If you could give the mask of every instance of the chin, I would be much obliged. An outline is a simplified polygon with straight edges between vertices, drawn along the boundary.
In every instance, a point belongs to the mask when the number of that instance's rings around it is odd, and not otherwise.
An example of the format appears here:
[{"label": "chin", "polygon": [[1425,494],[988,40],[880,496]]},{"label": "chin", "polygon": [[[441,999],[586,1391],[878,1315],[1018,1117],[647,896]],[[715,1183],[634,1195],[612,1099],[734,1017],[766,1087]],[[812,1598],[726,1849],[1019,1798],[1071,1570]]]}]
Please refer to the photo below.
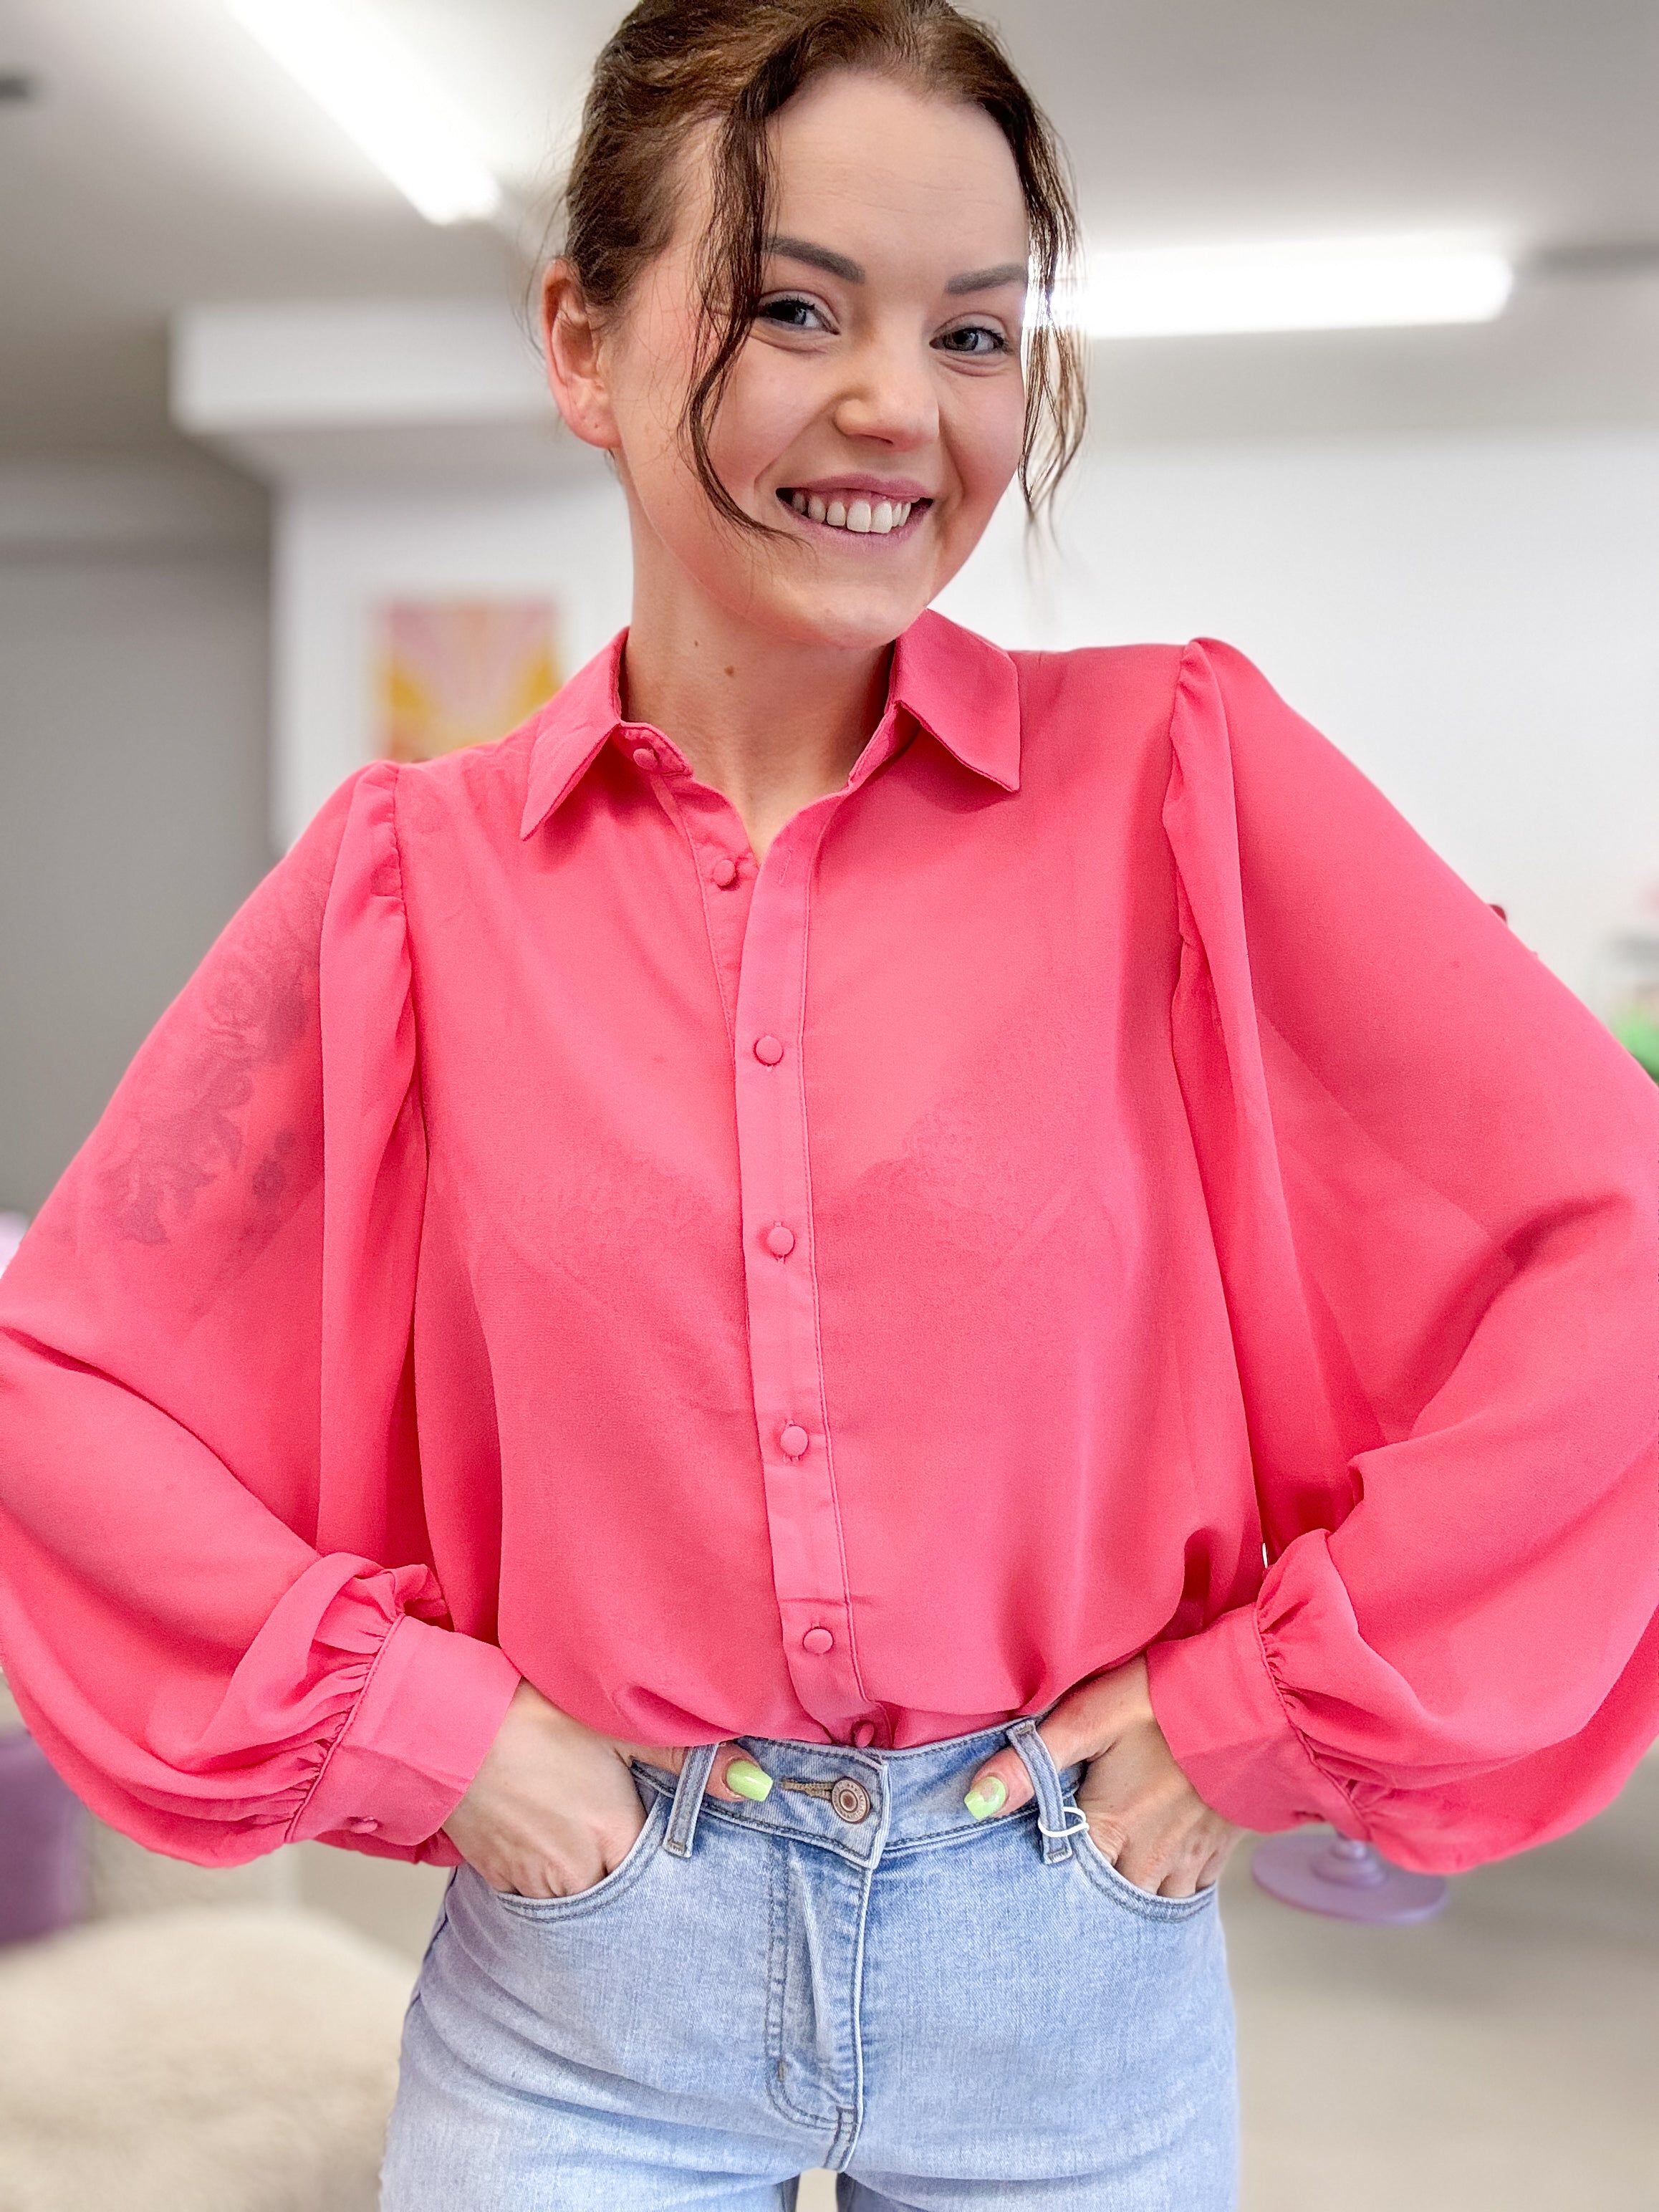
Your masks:
[{"label": "chin", "polygon": [[763,623],[795,643],[818,645],[842,652],[869,651],[886,646],[907,629],[929,602],[924,596],[884,593],[790,597],[787,601],[771,603],[757,611]]}]

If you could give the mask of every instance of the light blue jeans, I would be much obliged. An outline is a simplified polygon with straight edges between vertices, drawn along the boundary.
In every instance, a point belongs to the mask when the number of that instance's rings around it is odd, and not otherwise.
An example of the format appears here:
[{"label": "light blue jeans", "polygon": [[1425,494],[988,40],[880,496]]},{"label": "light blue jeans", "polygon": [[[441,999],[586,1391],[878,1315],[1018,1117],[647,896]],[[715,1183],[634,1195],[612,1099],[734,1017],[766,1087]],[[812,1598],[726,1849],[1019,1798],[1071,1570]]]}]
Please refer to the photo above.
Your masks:
[{"label": "light blue jeans", "polygon": [[[548,1901],[499,1893],[465,1865],[453,1875],[404,2025],[401,2079],[383,2169],[382,2212],[658,2212],[692,2205],[731,2212],[786,2212],[805,2167],[836,2168],[839,2205],[860,2212],[969,2205],[1063,2212],[1231,2212],[1237,2201],[1237,2109],[1232,2008],[1215,1892],[1175,1900],[1145,1893],[1117,1873],[1089,1837],[1073,1796],[1084,1765],[1057,1770],[1031,1718],[905,1750],[886,1753],[757,1736],[735,1740],[775,1781],[765,1803],[728,1803],[705,1795],[716,1746],[690,1752],[680,1777],[637,1759],[632,1768],[647,1818],[627,1856],[592,1888]],[[974,1771],[1007,1741],[1018,1747],[1036,1787],[1036,1804],[976,1825],[962,1802]]]}]

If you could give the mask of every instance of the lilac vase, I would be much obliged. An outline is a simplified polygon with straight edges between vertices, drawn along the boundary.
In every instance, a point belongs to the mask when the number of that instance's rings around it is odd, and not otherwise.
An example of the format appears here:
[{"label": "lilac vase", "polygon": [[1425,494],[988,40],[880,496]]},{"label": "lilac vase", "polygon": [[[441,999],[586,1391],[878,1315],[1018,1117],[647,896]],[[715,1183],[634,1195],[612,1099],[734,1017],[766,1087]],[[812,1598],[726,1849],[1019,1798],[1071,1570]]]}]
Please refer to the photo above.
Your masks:
[{"label": "lilac vase", "polygon": [[82,1916],[87,1898],[83,1808],[29,1735],[20,1732],[0,1737],[0,1945],[45,1936],[73,1923]]},{"label": "lilac vase", "polygon": [[1418,1874],[1397,1867],[1380,1856],[1372,1845],[1316,1829],[1304,1829],[1267,1838],[1255,1851],[1251,1870],[1257,1885],[1283,1903],[1326,1916],[1380,1925],[1406,1925],[1429,1918],[1445,1907],[1449,1886],[1443,1877]]}]

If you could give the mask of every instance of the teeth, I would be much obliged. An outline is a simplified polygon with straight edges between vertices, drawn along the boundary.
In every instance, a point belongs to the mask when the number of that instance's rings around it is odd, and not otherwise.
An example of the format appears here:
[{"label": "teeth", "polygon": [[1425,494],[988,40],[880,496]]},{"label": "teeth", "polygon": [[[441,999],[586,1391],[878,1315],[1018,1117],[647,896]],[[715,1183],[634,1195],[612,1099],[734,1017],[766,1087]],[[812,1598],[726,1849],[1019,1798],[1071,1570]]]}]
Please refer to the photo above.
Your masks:
[{"label": "teeth", "polygon": [[902,527],[910,518],[916,503],[914,500],[899,502],[856,496],[847,501],[836,497],[825,501],[822,496],[795,490],[787,495],[793,511],[819,523],[862,534],[885,535]]}]

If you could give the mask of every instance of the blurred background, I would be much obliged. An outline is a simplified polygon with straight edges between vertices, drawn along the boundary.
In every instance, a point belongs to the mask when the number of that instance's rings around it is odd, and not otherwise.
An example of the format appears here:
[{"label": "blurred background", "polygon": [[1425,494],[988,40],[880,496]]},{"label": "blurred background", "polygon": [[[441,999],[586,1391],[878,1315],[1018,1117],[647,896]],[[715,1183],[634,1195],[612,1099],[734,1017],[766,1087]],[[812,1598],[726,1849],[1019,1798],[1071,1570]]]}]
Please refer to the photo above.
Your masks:
[{"label": "blurred background", "polygon": [[[527,333],[526,293],[590,64],[618,9],[567,0],[0,0],[0,1213],[29,1215],[96,1118],[132,1051],[234,906],[343,774],[379,752],[410,758],[501,732],[627,619],[625,516],[603,466],[556,427]],[[1071,149],[1088,239],[1092,433],[1045,552],[1007,508],[942,607],[1013,647],[1221,635],[1247,652],[1659,1074],[1659,10],[1639,0],[1010,0],[988,9]],[[1583,2212],[1659,2209],[1659,1771],[1650,1760],[1614,1808],[1573,1838],[1458,1881],[1442,1914],[1413,1928],[1360,1928],[1267,1900],[1237,1862],[1225,1894],[1243,2035],[1249,2212]],[[68,1917],[87,1924],[0,1948],[0,2212],[337,2212],[368,2206],[400,2013],[441,1886],[430,1873],[305,1848],[237,1875],[196,1875],[94,1833]],[[11,1801],[14,1839],[52,1822],[23,1780]],[[9,1718],[0,1717],[0,1876],[4,1857]]]}]

